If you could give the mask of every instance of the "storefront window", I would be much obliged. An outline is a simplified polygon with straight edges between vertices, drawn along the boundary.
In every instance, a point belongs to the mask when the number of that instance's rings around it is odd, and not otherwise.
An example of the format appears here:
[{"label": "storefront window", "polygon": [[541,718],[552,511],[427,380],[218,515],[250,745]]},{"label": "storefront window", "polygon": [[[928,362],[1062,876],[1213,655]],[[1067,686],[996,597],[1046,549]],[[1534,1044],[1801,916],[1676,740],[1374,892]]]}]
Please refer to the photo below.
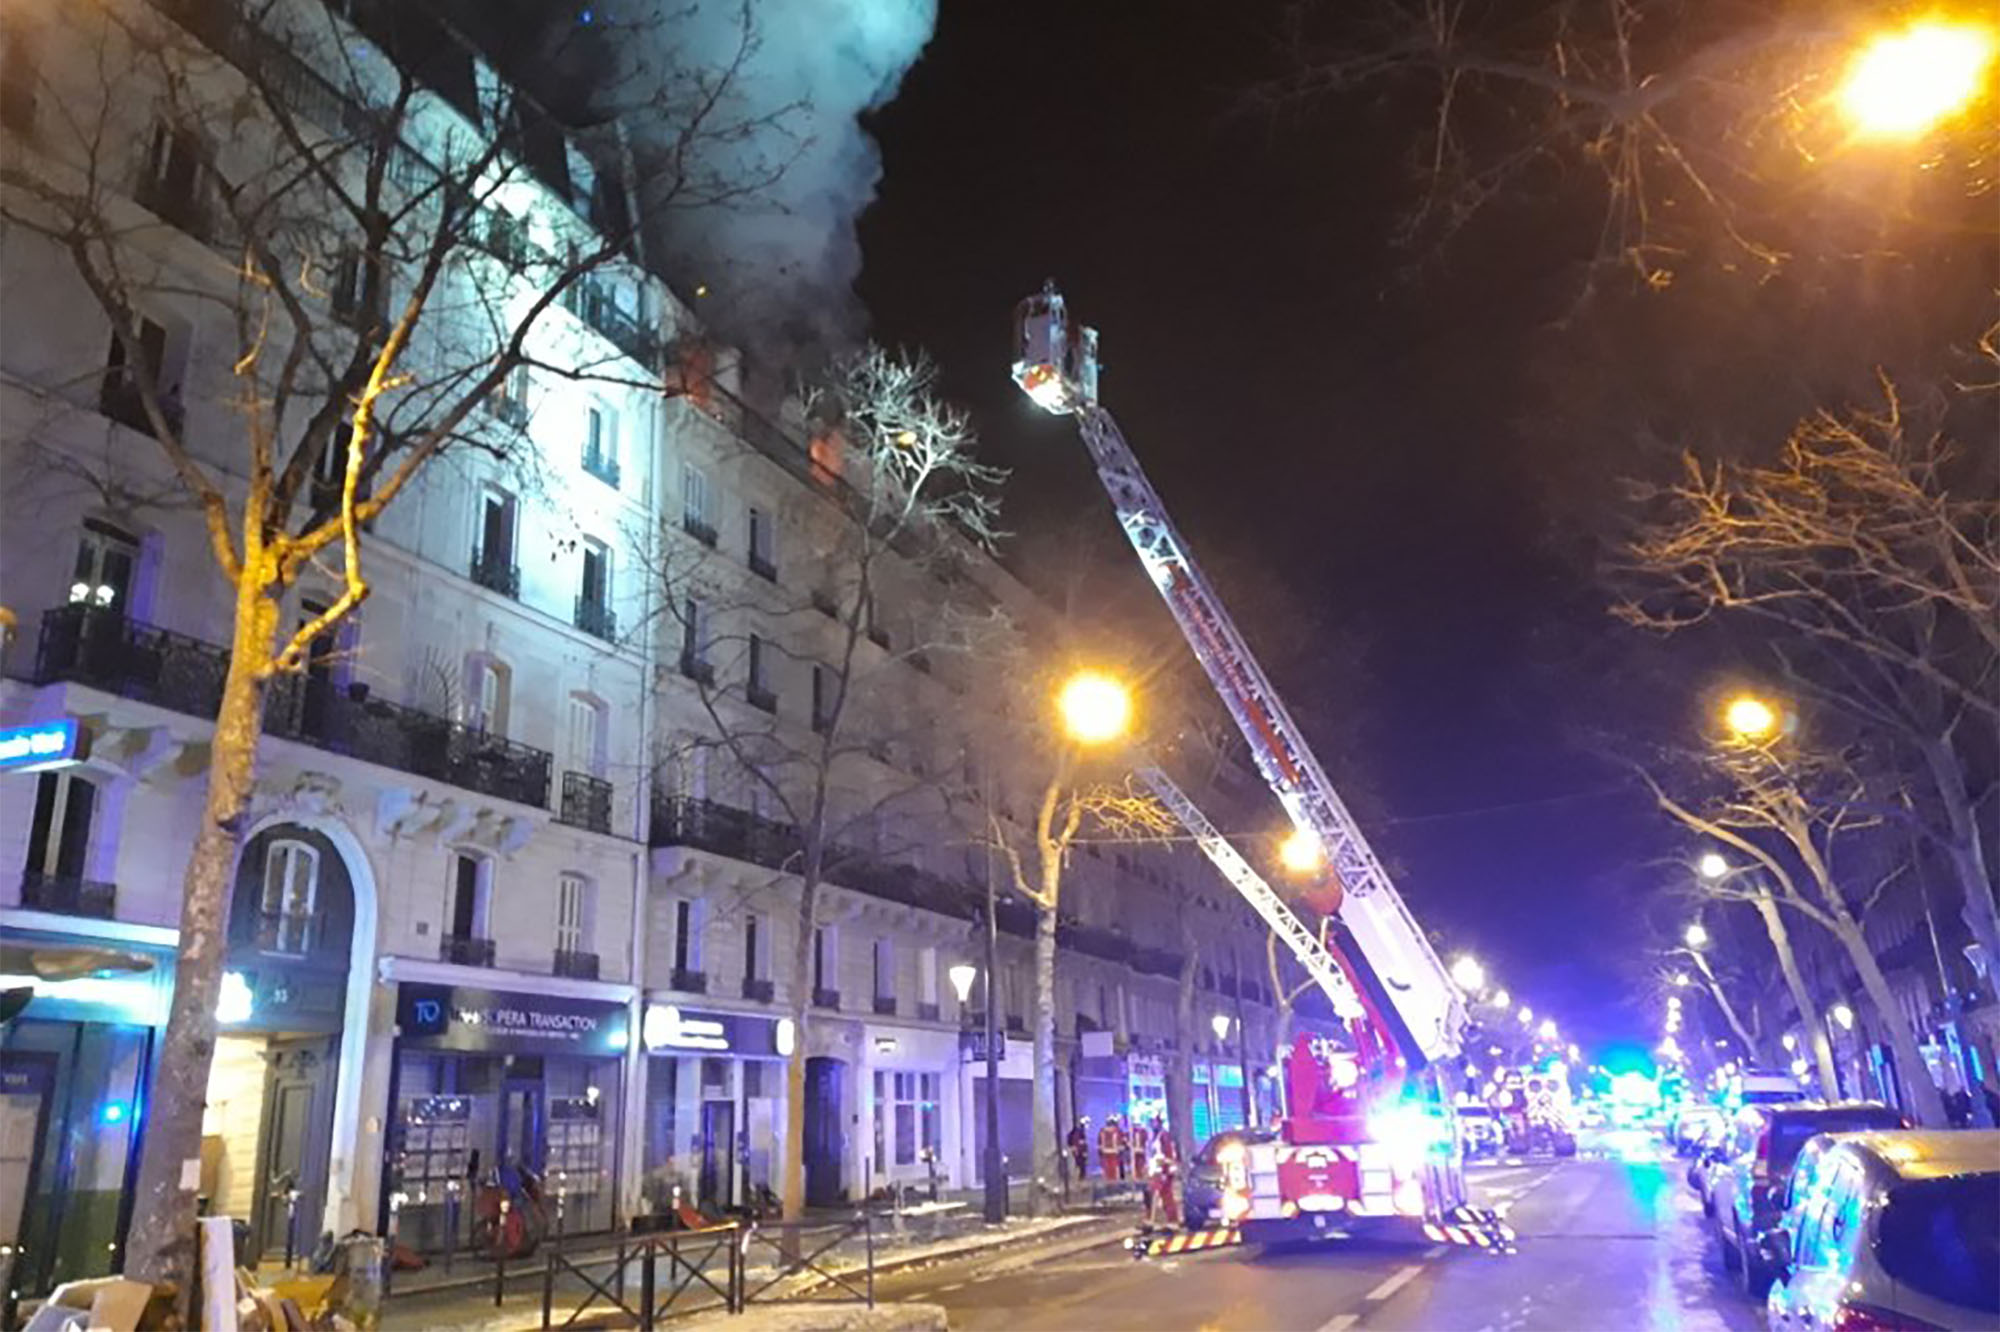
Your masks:
[{"label": "storefront window", "polygon": [[876,1070],[873,1076],[875,1093],[874,1122],[875,1159],[879,1167],[915,1165],[919,1160],[919,1147],[935,1152],[940,1148],[939,1101],[940,1075],[933,1073]]}]

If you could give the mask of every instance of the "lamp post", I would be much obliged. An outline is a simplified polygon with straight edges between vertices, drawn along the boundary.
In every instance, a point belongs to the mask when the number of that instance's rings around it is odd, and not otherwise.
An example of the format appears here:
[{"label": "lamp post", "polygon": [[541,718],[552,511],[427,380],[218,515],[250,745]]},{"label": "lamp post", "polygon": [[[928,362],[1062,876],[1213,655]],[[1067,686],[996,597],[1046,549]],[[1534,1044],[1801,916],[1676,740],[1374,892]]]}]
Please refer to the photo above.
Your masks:
[{"label": "lamp post", "polygon": [[987,1094],[985,1110],[986,1142],[983,1158],[984,1196],[984,1220],[991,1225],[1005,1221],[1008,1205],[1008,1185],[1000,1142],[999,1031],[997,1012],[997,906],[991,843],[984,853],[985,903],[985,1055]]}]

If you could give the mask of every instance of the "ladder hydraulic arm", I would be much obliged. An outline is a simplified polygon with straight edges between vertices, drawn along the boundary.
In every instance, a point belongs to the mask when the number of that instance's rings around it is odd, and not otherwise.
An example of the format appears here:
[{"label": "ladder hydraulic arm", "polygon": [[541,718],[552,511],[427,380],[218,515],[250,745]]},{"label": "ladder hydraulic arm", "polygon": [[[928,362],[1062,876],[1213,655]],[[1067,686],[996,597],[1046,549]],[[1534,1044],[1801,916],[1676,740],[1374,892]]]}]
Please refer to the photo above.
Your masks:
[{"label": "ladder hydraulic arm", "polygon": [[[1343,893],[1338,914],[1366,965],[1356,969],[1411,1070],[1457,1053],[1466,1013],[1458,991],[1212,588],[1199,569],[1110,413],[1096,401],[1096,331],[1068,325],[1061,296],[1051,286],[1017,310],[1015,380],[1038,404],[1057,414],[1072,414],[1124,531],[1246,741],[1261,774],[1296,827],[1317,840]],[[1258,877],[1256,881],[1291,923],[1282,925],[1204,841],[1204,848],[1319,980],[1320,974],[1297,943],[1300,933],[1319,943]],[[1176,815],[1192,811],[1203,828],[1209,825],[1182,795]]]}]

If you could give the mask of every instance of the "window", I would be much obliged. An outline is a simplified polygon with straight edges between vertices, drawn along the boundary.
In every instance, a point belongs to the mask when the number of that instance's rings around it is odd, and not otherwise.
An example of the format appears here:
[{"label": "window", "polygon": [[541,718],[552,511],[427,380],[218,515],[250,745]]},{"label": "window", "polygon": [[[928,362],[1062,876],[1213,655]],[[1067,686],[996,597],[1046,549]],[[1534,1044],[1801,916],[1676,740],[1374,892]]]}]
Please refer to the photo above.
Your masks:
[{"label": "window", "polygon": [[581,629],[600,638],[609,639],[615,637],[615,621],[609,608],[611,568],[610,550],[601,542],[587,539],[583,542],[579,589],[576,610],[576,624]]},{"label": "window", "polygon": [[752,705],[768,712],[775,711],[776,701],[771,685],[769,661],[770,655],[768,644],[761,636],[751,634],[748,641],[747,666],[747,698]]},{"label": "window", "polygon": [[816,662],[812,669],[812,726],[815,731],[824,732],[832,727],[838,704],[838,680],[831,668]]},{"label": "window", "polygon": [[682,975],[700,972],[702,968],[702,914],[699,902],[683,898],[674,901],[673,966],[676,974]]},{"label": "window", "polygon": [[25,869],[29,876],[70,880],[83,879],[97,793],[94,783],[70,771],[40,773],[32,818]]},{"label": "window", "polygon": [[201,171],[199,140],[193,131],[161,122],[156,124],[149,142],[145,170],[139,193],[141,203],[171,222],[184,225],[194,220],[191,215],[197,202]]},{"label": "window", "polygon": [[446,939],[458,941],[479,941],[488,939],[491,863],[482,857],[462,852],[454,854]]},{"label": "window", "polygon": [[937,950],[933,947],[925,947],[918,953],[918,1001],[923,1004],[935,1006],[938,1002],[938,983]]},{"label": "window", "polygon": [[873,993],[876,998],[893,1000],[896,996],[895,954],[893,941],[885,936],[875,939],[873,951]]},{"label": "window", "polygon": [[139,315],[136,336],[140,361],[135,365],[129,355],[126,341],[113,330],[106,355],[106,371],[100,387],[100,412],[127,427],[149,434],[155,429],[144,405],[144,386],[151,386],[169,425],[178,427],[178,405],[164,379],[168,335],[163,325]]},{"label": "window", "polygon": [[483,492],[481,500],[479,537],[473,553],[472,578],[482,586],[508,596],[519,596],[519,574],[515,552],[518,506],[514,496],[501,490],[490,488]]},{"label": "window", "polygon": [[712,511],[709,483],[705,473],[691,464],[684,462],[682,470],[683,508],[683,526],[686,531],[711,546],[715,544],[716,536],[711,517]]},{"label": "window", "polygon": [[336,259],[330,276],[329,293],[329,304],[332,314],[341,321],[354,324],[364,309],[366,268],[360,251],[352,248],[343,248]]},{"label": "window", "polygon": [[745,982],[754,982],[763,978],[763,969],[760,951],[763,945],[763,922],[759,915],[753,913],[746,915],[742,932],[743,946],[743,978]]},{"label": "window", "polygon": [[530,414],[531,373],[526,365],[511,366],[483,401],[488,414],[509,425],[521,428],[527,424]]},{"label": "window", "polygon": [[710,639],[710,612],[705,602],[699,597],[689,595],[684,598],[682,618],[683,639],[681,652],[683,673],[705,682],[713,677],[708,658]]},{"label": "window", "polygon": [[129,599],[138,550],[138,538],[109,524],[93,519],[85,519],[68,596],[70,603],[124,610]]},{"label": "window", "polygon": [[775,557],[775,535],[770,514],[759,507],[751,506],[748,510],[748,551],[749,565],[753,572],[769,580],[775,581],[776,574]]},{"label": "window", "polygon": [[462,707],[464,724],[473,729],[496,735],[505,735],[510,711],[511,670],[507,665],[488,655],[476,653],[466,658]]},{"label": "window", "polygon": [[813,956],[813,983],[816,991],[837,988],[833,983],[837,978],[837,943],[832,928],[827,926],[816,926],[814,933]]},{"label": "window", "polygon": [[585,471],[615,487],[619,484],[620,477],[613,418],[607,411],[597,406],[590,406],[585,413],[585,435],[582,464]]},{"label": "window", "polygon": [[569,698],[568,717],[568,763],[570,770],[601,778],[606,767],[604,705],[589,696],[574,693]]},{"label": "window", "polygon": [[877,1167],[885,1172],[889,1166],[912,1166],[920,1160],[919,1151],[936,1154],[941,1148],[939,1108],[940,1075],[934,1073],[876,1070],[873,1078],[874,1100],[874,1137]]},{"label": "window", "polygon": [[263,951],[291,955],[303,955],[310,946],[311,925],[315,914],[319,857],[316,849],[297,840],[272,841],[266,853],[260,908],[259,942]]},{"label": "window", "polygon": [[590,951],[591,883],[585,876],[572,873],[564,873],[559,876],[555,943],[556,951],[564,953],[582,953]]}]

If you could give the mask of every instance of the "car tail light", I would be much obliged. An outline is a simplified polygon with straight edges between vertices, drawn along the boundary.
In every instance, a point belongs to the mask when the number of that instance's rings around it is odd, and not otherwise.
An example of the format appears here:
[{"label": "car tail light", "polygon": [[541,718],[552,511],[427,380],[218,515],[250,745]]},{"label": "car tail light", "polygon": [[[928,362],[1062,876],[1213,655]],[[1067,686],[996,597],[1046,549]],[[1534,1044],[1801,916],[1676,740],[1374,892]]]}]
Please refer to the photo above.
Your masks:
[{"label": "car tail light", "polygon": [[1837,1306],[1831,1332],[1947,1332],[1937,1325],[1899,1312],[1861,1303],[1850,1303]]}]

